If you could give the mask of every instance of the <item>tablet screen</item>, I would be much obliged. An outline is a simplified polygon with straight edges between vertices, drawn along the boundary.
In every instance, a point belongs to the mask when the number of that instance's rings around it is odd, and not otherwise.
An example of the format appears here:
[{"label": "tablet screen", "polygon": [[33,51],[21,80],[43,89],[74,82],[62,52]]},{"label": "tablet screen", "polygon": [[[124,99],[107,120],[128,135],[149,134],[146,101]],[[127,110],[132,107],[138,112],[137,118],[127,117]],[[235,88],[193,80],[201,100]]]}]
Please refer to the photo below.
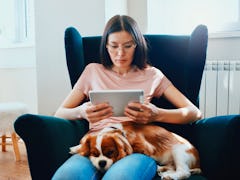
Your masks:
[{"label": "tablet screen", "polygon": [[144,101],[144,91],[142,90],[98,90],[94,91],[90,91],[89,93],[89,97],[92,104],[96,104],[100,103],[107,102],[113,107],[114,115],[115,116],[124,116],[124,109],[130,101],[131,102],[138,102],[143,103]]}]

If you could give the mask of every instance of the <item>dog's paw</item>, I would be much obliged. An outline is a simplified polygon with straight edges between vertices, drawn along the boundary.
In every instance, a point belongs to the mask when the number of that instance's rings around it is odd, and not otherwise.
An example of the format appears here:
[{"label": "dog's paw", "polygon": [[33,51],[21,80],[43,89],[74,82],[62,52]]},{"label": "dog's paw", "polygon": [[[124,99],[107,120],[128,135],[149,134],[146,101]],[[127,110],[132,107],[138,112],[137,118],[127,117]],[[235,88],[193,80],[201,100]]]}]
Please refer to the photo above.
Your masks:
[{"label": "dog's paw", "polygon": [[70,149],[70,151],[69,153],[71,154],[75,154],[78,153],[79,148],[80,150],[81,145],[82,144],[68,148]]},{"label": "dog's paw", "polygon": [[157,165],[157,172],[160,173],[167,171],[174,171],[175,168],[171,165]]},{"label": "dog's paw", "polygon": [[202,172],[200,168],[193,168],[195,169],[190,169],[191,174],[201,174]]},{"label": "dog's paw", "polygon": [[172,178],[169,172],[164,172],[158,171],[158,176],[162,177],[161,178],[161,180],[174,180],[173,177]]},{"label": "dog's paw", "polygon": [[158,176],[160,176],[162,180],[172,180],[173,178],[171,177],[171,173],[172,175],[175,171],[173,166],[169,165],[158,165],[157,168],[157,172]]},{"label": "dog's paw", "polygon": [[191,174],[190,172],[177,171],[171,170],[167,170],[169,171],[162,172],[158,172],[158,175],[162,177],[160,178],[163,180],[181,180],[189,178]]}]

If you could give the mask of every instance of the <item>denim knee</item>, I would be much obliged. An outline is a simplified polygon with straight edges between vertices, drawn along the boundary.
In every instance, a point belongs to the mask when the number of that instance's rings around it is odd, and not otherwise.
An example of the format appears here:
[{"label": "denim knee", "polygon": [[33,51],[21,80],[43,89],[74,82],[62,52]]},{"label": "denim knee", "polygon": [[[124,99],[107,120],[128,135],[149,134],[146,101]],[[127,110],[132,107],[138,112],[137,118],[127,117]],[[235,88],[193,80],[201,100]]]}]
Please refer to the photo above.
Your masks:
[{"label": "denim knee", "polygon": [[155,176],[157,168],[157,165],[154,159],[150,157],[143,154],[134,153],[120,160],[113,164],[110,168],[105,174],[103,178],[103,180],[113,180],[111,179],[118,180],[137,180],[135,179],[142,180],[151,180]]},{"label": "denim knee", "polygon": [[53,177],[52,176],[52,180],[92,180],[99,179],[99,173],[88,158],[76,154],[71,157],[61,166],[59,168],[55,173]]}]

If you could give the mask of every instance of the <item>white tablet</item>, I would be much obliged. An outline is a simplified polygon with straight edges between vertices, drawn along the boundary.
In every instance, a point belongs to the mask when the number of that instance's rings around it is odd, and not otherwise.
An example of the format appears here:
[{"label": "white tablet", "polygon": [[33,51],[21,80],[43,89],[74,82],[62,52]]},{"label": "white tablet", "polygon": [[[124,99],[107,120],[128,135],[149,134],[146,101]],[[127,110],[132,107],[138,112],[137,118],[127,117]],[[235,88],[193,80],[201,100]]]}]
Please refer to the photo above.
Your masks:
[{"label": "white tablet", "polygon": [[89,97],[92,104],[96,104],[104,102],[108,102],[113,108],[114,114],[114,116],[124,116],[124,109],[129,102],[138,102],[143,103],[144,101],[144,91],[139,89],[136,90],[104,90],[90,91],[89,93]]}]

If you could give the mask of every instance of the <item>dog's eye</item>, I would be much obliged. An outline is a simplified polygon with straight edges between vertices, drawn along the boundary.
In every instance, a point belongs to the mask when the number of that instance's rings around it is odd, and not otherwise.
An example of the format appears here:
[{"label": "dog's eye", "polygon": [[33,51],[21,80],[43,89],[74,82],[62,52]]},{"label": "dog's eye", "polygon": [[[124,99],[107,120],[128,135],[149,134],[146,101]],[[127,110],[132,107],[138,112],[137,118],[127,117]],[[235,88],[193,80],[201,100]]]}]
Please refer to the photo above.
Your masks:
[{"label": "dog's eye", "polygon": [[111,150],[107,152],[106,153],[105,155],[110,158],[114,156],[114,150]]}]

